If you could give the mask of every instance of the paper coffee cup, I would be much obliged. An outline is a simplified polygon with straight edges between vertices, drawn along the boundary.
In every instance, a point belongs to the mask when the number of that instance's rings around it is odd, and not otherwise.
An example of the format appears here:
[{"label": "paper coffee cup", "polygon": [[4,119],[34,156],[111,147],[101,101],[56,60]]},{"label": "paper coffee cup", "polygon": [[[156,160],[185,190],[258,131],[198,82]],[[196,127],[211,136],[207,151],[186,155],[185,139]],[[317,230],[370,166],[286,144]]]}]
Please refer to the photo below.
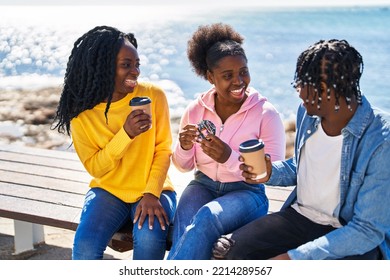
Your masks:
[{"label": "paper coffee cup", "polygon": [[239,149],[240,153],[243,158],[246,165],[253,167],[253,170],[250,172],[257,175],[255,180],[263,178],[267,175],[264,148],[264,142],[260,139],[252,139],[244,142],[240,144]]},{"label": "paper coffee cup", "polygon": [[132,108],[132,110],[141,109],[145,110],[145,113],[151,115],[151,108],[150,103],[151,105],[151,99],[148,97],[135,97],[131,99],[129,104]]},{"label": "paper coffee cup", "polygon": [[[131,106],[132,110],[135,110],[140,109],[145,111],[145,113],[150,114],[148,115],[152,116],[151,111],[151,99],[148,97],[135,97],[130,100],[129,105]],[[144,128],[144,125],[143,127],[140,128]]]}]

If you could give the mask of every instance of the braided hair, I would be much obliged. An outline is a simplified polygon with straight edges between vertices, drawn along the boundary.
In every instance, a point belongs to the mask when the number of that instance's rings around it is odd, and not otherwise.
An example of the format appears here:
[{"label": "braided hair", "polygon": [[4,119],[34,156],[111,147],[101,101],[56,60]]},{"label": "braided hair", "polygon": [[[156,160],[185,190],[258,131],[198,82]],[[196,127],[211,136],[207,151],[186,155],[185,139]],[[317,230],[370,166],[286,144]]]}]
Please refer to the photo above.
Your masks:
[{"label": "braided hair", "polygon": [[241,45],[242,45],[244,38],[229,25],[220,23],[200,26],[199,27],[190,40],[188,41],[187,54],[189,60],[195,73],[201,77],[207,80],[207,71],[213,69],[221,58],[228,56],[242,55],[247,60],[245,53]]},{"label": "braided hair", "polygon": [[103,101],[107,101],[105,112],[106,120],[108,121],[107,113],[110,107],[115,85],[116,63],[116,58],[119,51],[125,40],[127,40],[137,49],[137,40],[131,32],[127,34],[120,31],[115,28],[107,26],[97,26],[86,33],[77,39],[70,54],[64,79],[64,84],[54,121],[57,122],[52,129],[58,129],[58,132],[70,134],[70,122],[82,112],[86,110],[91,109]]},{"label": "braided hair", "polygon": [[[349,108],[351,111],[351,104],[352,96],[356,98],[358,104],[362,103],[361,93],[359,83],[364,67],[362,57],[358,51],[345,40],[340,40],[333,39],[329,40],[321,40],[311,46],[298,57],[293,84],[295,87],[301,85],[306,86],[306,85],[314,87],[314,97],[312,103],[313,104],[318,95],[317,104],[317,108],[320,109],[322,99],[320,95],[321,91],[321,82],[325,83],[327,87],[327,98],[330,99],[330,88],[334,88],[336,102],[334,111],[338,111],[340,107],[339,102],[339,97],[344,97]],[[306,101],[308,103],[308,95]]]}]

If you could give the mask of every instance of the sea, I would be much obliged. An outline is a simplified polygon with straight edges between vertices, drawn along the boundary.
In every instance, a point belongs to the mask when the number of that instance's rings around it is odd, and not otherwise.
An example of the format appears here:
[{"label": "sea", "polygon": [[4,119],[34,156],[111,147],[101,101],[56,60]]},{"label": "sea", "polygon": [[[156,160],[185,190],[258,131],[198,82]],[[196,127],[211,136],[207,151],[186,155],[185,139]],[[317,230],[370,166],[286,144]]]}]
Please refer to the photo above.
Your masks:
[{"label": "sea", "polygon": [[187,42],[198,26],[221,22],[229,24],[245,37],[244,46],[247,54],[252,86],[261,92],[279,111],[283,119],[291,119],[295,117],[295,113],[300,101],[291,84],[294,74],[297,56],[310,45],[322,39],[345,39],[362,54],[364,62],[364,71],[361,80],[361,90],[373,105],[390,111],[390,6],[376,6],[298,7],[257,7],[242,6],[238,4],[212,8],[192,6],[181,7],[157,5],[146,6],[138,5],[114,6],[0,6],[0,89],[34,89],[52,86],[61,87],[69,55],[75,41],[83,34],[97,25],[108,25],[116,27],[122,31],[134,33],[138,41],[138,50],[141,60],[141,79],[157,83],[164,88],[168,98],[172,116],[180,117],[185,107],[200,93],[210,88],[210,84],[195,74],[191,68],[186,55]]}]

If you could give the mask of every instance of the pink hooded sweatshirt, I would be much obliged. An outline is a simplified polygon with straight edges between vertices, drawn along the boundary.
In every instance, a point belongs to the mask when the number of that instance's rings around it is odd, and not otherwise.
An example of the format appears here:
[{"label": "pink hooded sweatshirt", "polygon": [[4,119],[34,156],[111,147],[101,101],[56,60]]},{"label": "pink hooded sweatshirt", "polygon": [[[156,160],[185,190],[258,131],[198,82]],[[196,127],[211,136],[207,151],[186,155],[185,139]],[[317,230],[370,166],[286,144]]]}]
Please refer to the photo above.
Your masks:
[{"label": "pink hooded sweatshirt", "polygon": [[200,95],[196,100],[192,101],[186,109],[181,119],[180,130],[188,124],[196,124],[203,120],[209,120],[215,124],[216,128],[216,136],[231,147],[232,152],[229,158],[226,162],[221,164],[215,161],[203,152],[199,144],[195,143],[192,149],[186,151],[182,149],[178,140],[177,140],[172,159],[175,166],[182,172],[187,172],[195,169],[200,171],[215,181],[226,182],[230,182],[243,181],[242,172],[239,168],[239,145],[243,142],[250,139],[262,139],[265,144],[265,153],[270,154],[273,161],[285,159],[285,151],[286,147],[285,136],[285,129],[279,114],[272,104],[264,97],[253,88],[247,88],[248,97],[242,105],[239,111],[229,117],[223,125],[220,118],[215,111],[215,88],[211,88],[210,90]]}]

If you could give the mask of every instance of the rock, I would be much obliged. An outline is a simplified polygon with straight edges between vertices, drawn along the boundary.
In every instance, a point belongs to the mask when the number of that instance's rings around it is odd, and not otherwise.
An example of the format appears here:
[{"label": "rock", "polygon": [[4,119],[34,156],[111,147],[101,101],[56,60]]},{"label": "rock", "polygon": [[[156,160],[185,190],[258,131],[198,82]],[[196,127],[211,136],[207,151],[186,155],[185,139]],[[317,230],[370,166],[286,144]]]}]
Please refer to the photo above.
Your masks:
[{"label": "rock", "polygon": [[14,143],[37,147],[52,149],[63,149],[64,146],[69,146],[71,143],[70,137],[51,130],[51,126],[54,119],[59,98],[61,93],[59,88],[47,88],[39,90],[0,90],[0,143]]}]

